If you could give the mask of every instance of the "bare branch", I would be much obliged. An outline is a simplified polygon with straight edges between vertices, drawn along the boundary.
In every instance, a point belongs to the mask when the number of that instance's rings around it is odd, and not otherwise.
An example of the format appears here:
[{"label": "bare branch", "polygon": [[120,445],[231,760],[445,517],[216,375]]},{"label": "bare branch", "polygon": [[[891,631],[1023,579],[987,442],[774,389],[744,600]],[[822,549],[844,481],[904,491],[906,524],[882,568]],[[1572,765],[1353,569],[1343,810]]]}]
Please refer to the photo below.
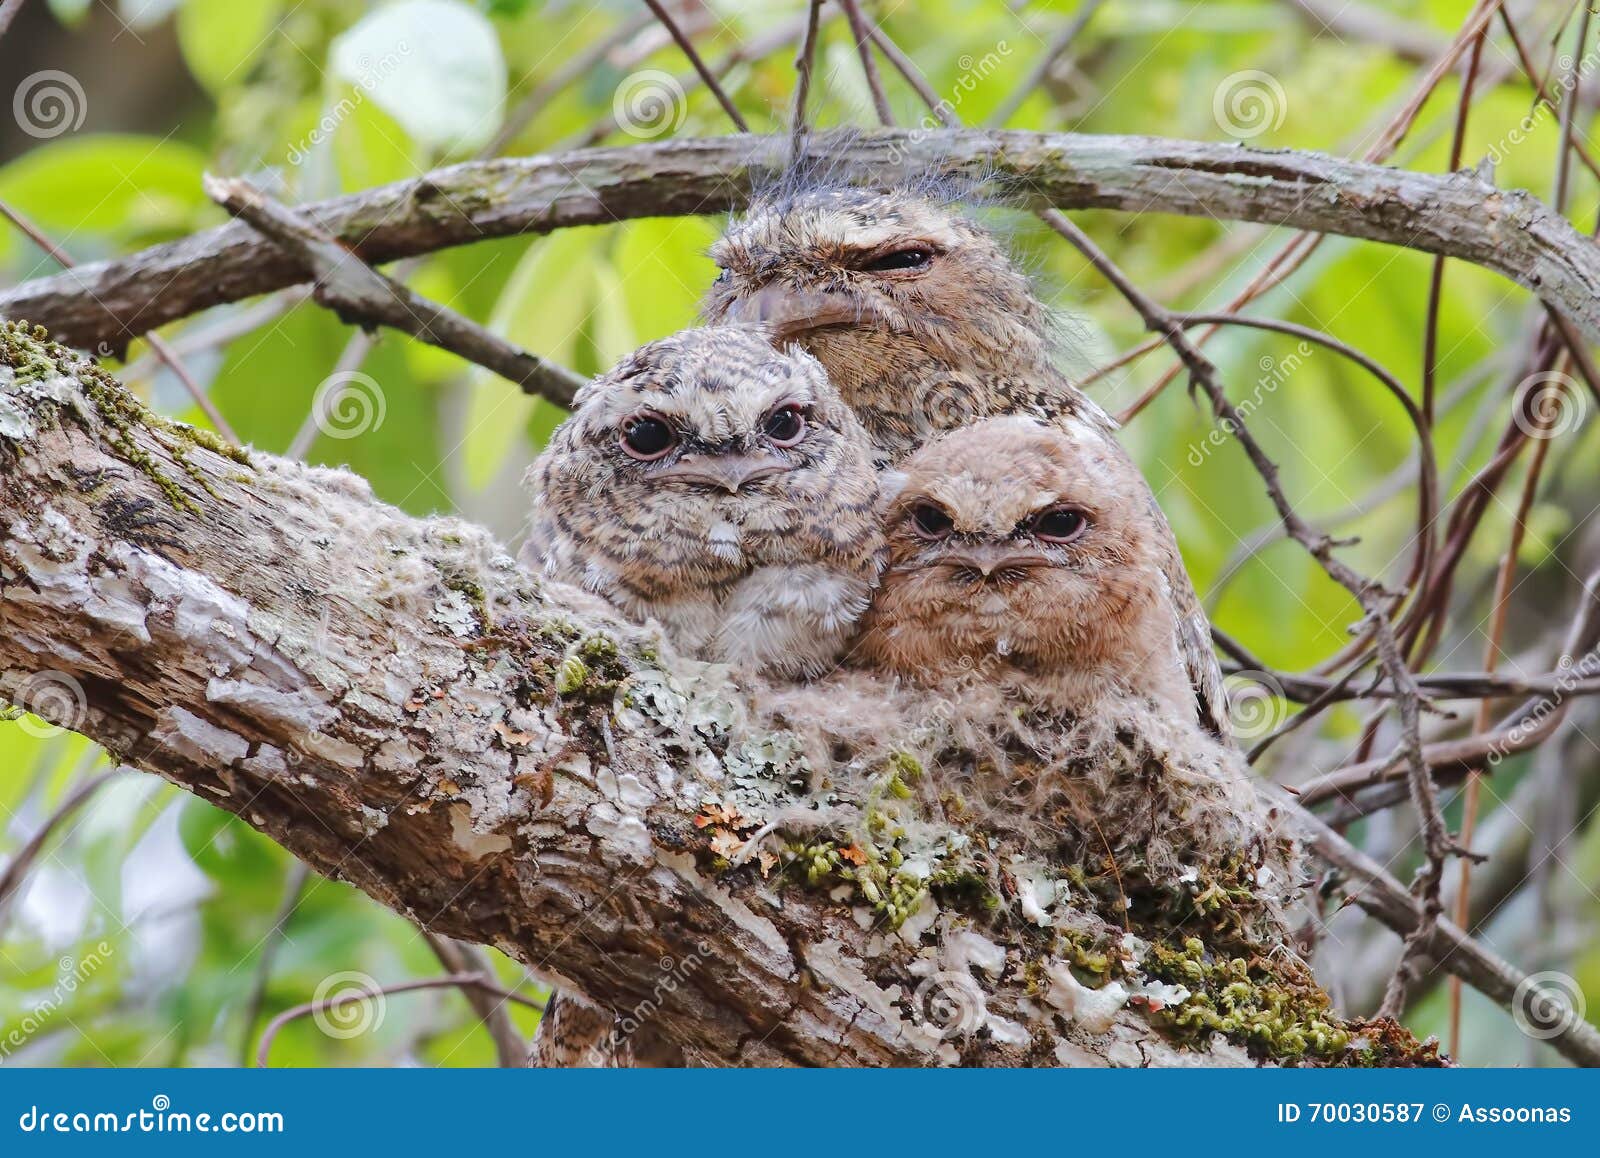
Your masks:
[{"label": "bare branch", "polygon": [[[1343,234],[1468,260],[1525,285],[1567,316],[1591,339],[1600,339],[1600,251],[1529,194],[1500,190],[1470,172],[1442,176],[1405,172],[1312,154],[1134,137],[968,131],[939,133],[817,134],[810,152],[836,164],[840,178],[878,185],[928,171],[971,177],[997,174],[1007,199],[1027,208],[1110,208],[1238,219]],[[721,212],[743,203],[753,178],[787,166],[788,140],[737,137],[586,150],[560,155],[467,163],[365,192],[296,208],[298,212],[372,265],[493,237],[641,217]],[[155,327],[206,308],[311,280],[307,264],[239,222],[120,258],[32,281],[0,294],[0,316],[39,322],[75,345],[116,347]]]},{"label": "bare branch", "polygon": [[726,114],[741,132],[749,132],[749,126],[689,39],[658,0],[644,0],[645,5],[666,30],[687,58],[705,86],[711,91]]},{"label": "bare branch", "polygon": [[337,1015],[346,1007],[395,995],[446,988],[476,989],[504,1000],[514,1001],[535,1009],[543,1008],[538,1003],[506,990],[485,974],[474,972],[450,974],[446,976],[339,994],[323,1000],[304,1003],[281,1013],[270,1022],[264,1031],[256,1054],[256,1066],[266,1068],[269,1062],[271,1047],[280,1031],[293,1021],[320,1014]]},{"label": "bare branch", "polygon": [[845,13],[861,61],[864,77],[871,94],[879,123],[884,126],[895,125],[894,115],[883,86],[872,51],[871,42],[871,30],[861,10],[858,0],[835,0]]},{"label": "bare branch", "polygon": [[509,343],[473,321],[428,300],[371,268],[335,239],[297,213],[273,201],[242,180],[206,176],[205,191],[214,200],[280,246],[297,255],[315,274],[314,298],[349,321],[390,326],[488,368],[524,390],[566,407],[584,379]]}]

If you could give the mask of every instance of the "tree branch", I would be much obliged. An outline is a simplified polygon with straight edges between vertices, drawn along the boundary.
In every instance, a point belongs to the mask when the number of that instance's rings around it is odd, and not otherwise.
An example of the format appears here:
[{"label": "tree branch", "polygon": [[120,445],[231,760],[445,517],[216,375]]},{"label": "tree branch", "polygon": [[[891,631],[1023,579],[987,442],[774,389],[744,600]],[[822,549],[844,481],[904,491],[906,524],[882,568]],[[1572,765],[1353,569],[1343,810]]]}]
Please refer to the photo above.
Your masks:
[{"label": "tree branch", "polygon": [[314,300],[338,313],[342,319],[370,326],[387,325],[487,368],[529,393],[540,395],[566,407],[584,380],[573,372],[515,346],[476,323],[415,293],[404,285],[372,269],[324,231],[311,224],[305,217],[275,202],[244,181],[207,175],[202,182],[208,196],[283,249],[301,258],[315,273]]},{"label": "tree branch", "polygon": [[753,858],[741,865],[715,842],[755,837],[705,824],[707,800],[736,801],[751,825],[777,828],[775,812],[798,804],[780,742],[721,675],[664,654],[659,641],[577,590],[538,583],[481,530],[453,519],[417,520],[377,503],[357,477],[242,451],[150,413],[96,365],[17,326],[0,335],[0,696],[18,696],[41,672],[77,694],[29,702],[110,749],[118,763],[154,772],[251,823],[325,876],[350,882],[435,935],[491,944],[558,984],[569,984],[704,1061],[732,1064],[1175,1064],[1188,1055],[1212,1064],[1247,1063],[1243,1046],[1207,1036],[1178,1045],[1131,980],[1089,990],[1033,931],[982,924],[927,900],[922,925],[893,930],[870,908]]},{"label": "tree branch", "polygon": [[[1308,153],[1136,137],[989,131],[914,131],[816,135],[809,152],[832,160],[840,179],[880,183],[930,172],[996,180],[1006,198],[1027,208],[1107,208],[1235,219],[1374,240],[1473,262],[1530,288],[1593,339],[1600,339],[1600,249],[1530,194],[1498,189],[1470,171],[1439,177]],[[369,191],[299,207],[300,212],[372,265],[488,238],[641,217],[722,212],[743,203],[754,177],[785,167],[786,139],[735,136],[576,151],[559,155],[465,163]],[[268,242],[241,222],[130,255],[32,281],[0,295],[0,316],[42,323],[71,345],[121,347],[147,331],[201,310],[314,279],[305,260]]]}]

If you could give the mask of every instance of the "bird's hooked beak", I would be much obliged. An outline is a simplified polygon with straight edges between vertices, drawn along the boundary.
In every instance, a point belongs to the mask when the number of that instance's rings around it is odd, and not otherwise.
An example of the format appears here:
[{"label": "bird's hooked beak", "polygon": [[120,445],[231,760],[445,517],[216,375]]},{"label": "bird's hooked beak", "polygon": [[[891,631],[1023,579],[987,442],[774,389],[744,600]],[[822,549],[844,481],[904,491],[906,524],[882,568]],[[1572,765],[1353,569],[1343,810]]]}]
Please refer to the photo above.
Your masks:
[{"label": "bird's hooked beak", "polygon": [[953,550],[940,556],[938,565],[976,572],[986,579],[999,572],[1047,566],[1051,564],[1050,560],[1036,552],[1020,548],[1011,543],[998,542],[978,544]]},{"label": "bird's hooked beak", "polygon": [[768,453],[749,454],[729,453],[709,456],[686,454],[673,464],[654,472],[654,477],[699,484],[725,490],[730,494],[736,493],[744,486],[759,479],[792,470],[790,463],[774,454]]},{"label": "bird's hooked beak", "polygon": [[865,302],[851,295],[831,291],[790,289],[768,286],[752,295],[736,299],[730,306],[725,321],[737,323],[757,323],[767,327],[774,341],[792,341],[802,339],[815,330],[836,326],[858,326],[877,323],[881,320]]}]

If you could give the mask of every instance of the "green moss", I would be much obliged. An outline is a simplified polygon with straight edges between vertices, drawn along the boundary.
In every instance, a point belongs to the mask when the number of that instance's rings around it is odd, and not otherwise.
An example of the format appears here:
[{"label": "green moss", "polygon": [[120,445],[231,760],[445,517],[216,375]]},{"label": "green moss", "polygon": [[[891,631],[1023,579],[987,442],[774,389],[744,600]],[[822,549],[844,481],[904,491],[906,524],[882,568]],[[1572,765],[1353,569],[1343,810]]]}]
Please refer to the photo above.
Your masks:
[{"label": "green moss", "polygon": [[[1190,993],[1181,1003],[1147,1006],[1148,1016],[1176,1042],[1200,1048],[1217,1032],[1262,1060],[1343,1065],[1438,1065],[1436,1049],[1420,1044],[1406,1031],[1375,1033],[1370,1025],[1341,1018],[1307,966],[1279,943],[1282,935],[1252,887],[1253,874],[1242,856],[1200,871],[1189,881],[1163,881],[1138,861],[1097,872],[1086,866],[1069,866],[1065,877],[1088,896],[1109,930],[1123,923],[1150,946],[1136,969],[1146,979],[1182,986]],[[1088,984],[1101,984],[1129,973],[1111,938],[1059,930],[1053,953],[1073,966]]]},{"label": "green moss", "polygon": [[575,697],[597,702],[609,700],[631,672],[615,640],[597,633],[577,639],[557,666],[555,686],[557,693],[565,697]]},{"label": "green moss", "polygon": [[486,593],[481,585],[477,581],[462,573],[445,573],[441,580],[444,587],[463,596],[471,607],[486,631],[491,623]]},{"label": "green moss", "polygon": [[1185,986],[1191,993],[1183,1002],[1151,1011],[1152,1018],[1178,1040],[1198,1044],[1215,1031],[1243,1045],[1256,1057],[1288,1062],[1309,1056],[1326,1062],[1344,1060],[1354,1040],[1350,1030],[1332,1010],[1329,1000],[1302,963],[1289,959],[1227,957],[1216,953],[1198,937],[1189,937],[1179,944],[1153,943],[1141,969],[1153,979]]},{"label": "green moss", "polygon": [[920,907],[929,890],[929,878],[904,872],[905,857],[890,834],[887,844],[865,838],[842,848],[832,840],[790,845],[791,865],[801,873],[809,887],[830,890],[842,883],[851,886],[856,896],[882,918],[890,928],[897,929]]},{"label": "green moss", "polygon": [[91,426],[80,412],[72,411],[84,427],[103,439],[117,455],[155,483],[176,511],[198,515],[199,507],[188,494],[135,439],[135,431],[143,429],[155,434],[174,463],[209,494],[212,488],[204,472],[188,458],[196,446],[246,466],[250,465],[248,453],[207,432],[163,417],[151,411],[109,373],[49,339],[45,329],[19,322],[0,325],[0,360],[12,367],[19,382],[36,382],[56,373],[72,377],[80,384],[82,395],[99,419],[98,426]]},{"label": "green moss", "polygon": [[581,659],[574,655],[565,657],[556,668],[555,677],[555,689],[558,694],[564,696],[573,695],[584,690],[590,675],[588,667]]}]

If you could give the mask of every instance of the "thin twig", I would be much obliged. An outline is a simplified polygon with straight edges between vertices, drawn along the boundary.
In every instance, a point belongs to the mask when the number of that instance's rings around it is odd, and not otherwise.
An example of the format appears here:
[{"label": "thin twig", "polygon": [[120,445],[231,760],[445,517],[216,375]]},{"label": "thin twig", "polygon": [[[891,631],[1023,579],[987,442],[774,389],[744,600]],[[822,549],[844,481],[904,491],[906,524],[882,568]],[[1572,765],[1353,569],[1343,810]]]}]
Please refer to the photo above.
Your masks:
[{"label": "thin twig", "polygon": [[72,789],[40,824],[27,841],[11,858],[0,875],[0,914],[4,913],[10,901],[43,851],[53,833],[69,818],[91,800],[96,793],[115,777],[120,769],[112,768],[85,780]]},{"label": "thin twig", "polygon": [[324,1000],[305,1003],[291,1008],[273,1018],[264,1031],[256,1055],[256,1067],[267,1068],[272,1043],[281,1030],[293,1021],[318,1014],[335,1012],[347,1005],[407,993],[445,988],[475,987],[501,998],[542,1012],[543,1005],[506,989],[480,972],[457,974],[340,994]]},{"label": "thin twig", "polygon": [[[1527,529],[1527,519],[1535,497],[1550,443],[1550,439],[1540,439],[1536,444],[1513,519],[1510,537],[1497,572],[1491,611],[1490,629],[1484,651],[1484,670],[1492,675],[1498,666],[1519,554]],[[1470,846],[1475,835],[1480,803],[1482,774],[1474,768],[1467,775],[1460,832],[1462,842]],[[1452,978],[1449,990],[1449,1051],[1453,1057],[1460,1057],[1461,987],[1459,978]],[[1463,929],[1470,928],[1470,892],[1472,861],[1463,858],[1459,870],[1459,882],[1455,920]],[[1478,703],[1474,726],[1478,732],[1489,730],[1491,703],[1487,697]]]},{"label": "thin twig", "polygon": [[[498,998],[483,987],[468,985],[462,987],[462,992],[494,1043],[499,1066],[503,1068],[527,1068],[530,1047],[512,1021],[507,1006],[508,998]],[[478,947],[435,934],[422,928],[424,937],[442,965],[453,974],[474,974],[492,978],[493,973],[487,957]]]},{"label": "thin twig", "polygon": [[1045,82],[1061,58],[1076,42],[1100,8],[1104,6],[1105,0],[1084,0],[1069,22],[1050,41],[1021,83],[1014,88],[993,112],[986,123],[993,127],[1003,126],[1009,121],[1029,95]]},{"label": "thin twig", "polygon": [[[1443,292],[1443,278],[1446,261],[1444,257],[1436,257],[1432,265],[1424,325],[1422,364],[1422,412],[1431,426],[1435,416],[1435,397],[1438,335]],[[1454,171],[1460,168],[1464,147],[1466,130],[1473,100],[1473,93],[1488,27],[1487,21],[1474,37],[1460,92],[1450,151],[1449,170]],[[1431,537],[1432,528],[1423,523],[1422,533]]]},{"label": "thin twig", "polygon": [[861,11],[858,0],[835,0],[844,11],[862,64],[863,74],[871,94],[879,122],[884,126],[895,125],[895,119],[881,80],[870,42],[872,38],[870,29]]},{"label": "thin twig", "polygon": [[820,11],[824,0],[808,0],[808,9],[804,34],[795,62],[797,76],[790,136],[790,165],[797,164],[803,153],[803,144],[807,131],[807,108],[820,26]]},{"label": "thin twig", "polygon": [[729,118],[741,132],[749,132],[748,125],[689,39],[658,0],[643,0],[655,17],[664,27],[687,58],[705,86],[711,91]]},{"label": "thin twig", "polygon": [[287,924],[303,896],[311,874],[309,866],[296,858],[287,873],[279,905],[269,929],[260,946],[250,994],[246,1004],[240,1041],[240,1066],[249,1066],[256,1027],[265,999],[277,953],[285,938]]}]

